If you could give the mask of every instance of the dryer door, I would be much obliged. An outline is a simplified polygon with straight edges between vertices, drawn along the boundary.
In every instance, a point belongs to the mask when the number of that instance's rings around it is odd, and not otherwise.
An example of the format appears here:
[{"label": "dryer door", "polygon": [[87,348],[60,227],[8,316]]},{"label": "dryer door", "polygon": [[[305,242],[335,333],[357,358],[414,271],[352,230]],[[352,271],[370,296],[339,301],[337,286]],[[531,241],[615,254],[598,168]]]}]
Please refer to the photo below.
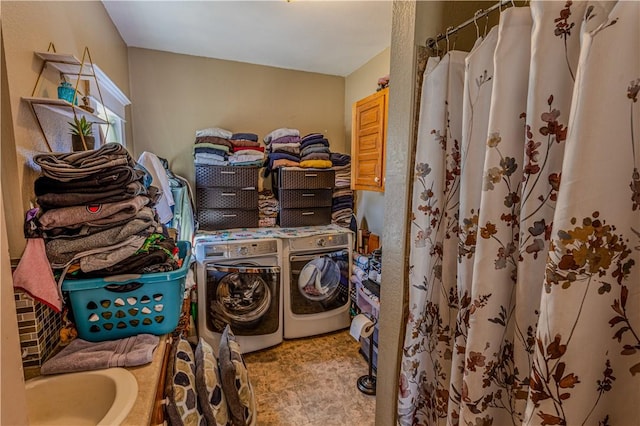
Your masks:
[{"label": "dryer door", "polygon": [[229,265],[212,263],[207,266],[207,289],[206,293],[207,301],[207,325],[213,331],[221,333],[226,325],[230,324],[236,335],[260,335],[273,333],[279,329],[279,311],[278,307],[279,295],[280,267],[274,266],[261,266],[246,264]]},{"label": "dryer door", "polygon": [[320,254],[290,255],[291,274],[290,279],[290,287],[291,309],[294,314],[310,314],[328,311],[341,307],[349,301],[349,266],[348,251],[342,250],[335,252]]}]

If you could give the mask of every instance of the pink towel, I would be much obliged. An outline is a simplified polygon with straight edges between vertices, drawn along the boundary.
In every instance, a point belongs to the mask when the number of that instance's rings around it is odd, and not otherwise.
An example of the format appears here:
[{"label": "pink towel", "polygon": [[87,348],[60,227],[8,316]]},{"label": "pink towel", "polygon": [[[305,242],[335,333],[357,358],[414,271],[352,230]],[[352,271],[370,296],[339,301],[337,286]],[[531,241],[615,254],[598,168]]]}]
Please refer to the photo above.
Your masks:
[{"label": "pink towel", "polygon": [[46,255],[44,241],[42,238],[28,238],[26,247],[21,259],[13,275],[13,283],[14,287],[23,290],[36,300],[47,305],[56,312],[60,312],[62,308],[62,302],[54,276],[49,262]]}]

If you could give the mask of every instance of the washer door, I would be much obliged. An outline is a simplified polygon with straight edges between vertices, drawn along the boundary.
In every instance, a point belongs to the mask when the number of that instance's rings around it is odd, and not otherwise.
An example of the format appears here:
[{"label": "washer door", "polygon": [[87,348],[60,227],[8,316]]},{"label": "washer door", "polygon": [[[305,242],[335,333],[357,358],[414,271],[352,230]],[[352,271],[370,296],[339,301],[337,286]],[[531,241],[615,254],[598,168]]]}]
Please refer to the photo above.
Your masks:
[{"label": "washer door", "polygon": [[278,320],[277,312],[278,296],[277,283],[279,279],[279,267],[264,267],[244,264],[230,265],[208,264],[207,304],[209,308],[207,314],[214,331],[221,332],[226,324],[230,324],[238,334],[252,335],[265,333],[264,326],[272,322],[273,312],[275,307],[275,325],[276,331]]},{"label": "washer door", "polygon": [[216,290],[216,298],[222,308],[223,313],[235,323],[246,324],[250,324],[261,318],[266,313],[271,301],[271,293],[268,285],[259,273],[253,273],[248,270],[251,268],[239,267],[236,266],[232,267],[217,267],[218,271],[226,274],[218,283]]}]

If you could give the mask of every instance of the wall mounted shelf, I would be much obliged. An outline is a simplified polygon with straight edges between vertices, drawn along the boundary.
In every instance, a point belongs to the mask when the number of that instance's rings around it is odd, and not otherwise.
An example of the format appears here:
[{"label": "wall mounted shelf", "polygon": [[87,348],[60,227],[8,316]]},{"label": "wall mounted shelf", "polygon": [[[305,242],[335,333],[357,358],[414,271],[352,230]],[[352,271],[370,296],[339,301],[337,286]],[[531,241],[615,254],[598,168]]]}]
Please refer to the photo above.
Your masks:
[{"label": "wall mounted shelf", "polygon": [[107,124],[108,122],[94,114],[87,111],[80,107],[72,105],[70,102],[61,99],[47,98],[22,97],[22,99],[29,103],[33,109],[40,107],[67,117],[72,118],[74,117],[74,113],[79,118],[84,116],[87,121],[98,124]]},{"label": "wall mounted shelf", "polygon": [[79,119],[83,117],[92,124],[107,124],[108,122],[97,115],[65,100],[52,98],[35,97],[45,70],[49,67],[59,72],[62,77],[75,80],[75,98],[81,97],[78,87],[81,81],[93,82],[97,90],[101,105],[104,105],[100,88],[103,84],[110,87],[116,87],[106,75],[94,65],[88,47],[84,49],[82,60],[70,54],[60,54],[55,52],[55,47],[50,43],[50,50],[53,46],[53,52],[35,52],[33,53],[43,61],[41,69],[30,97],[22,97],[29,105],[36,120],[39,128],[50,151],[52,150],[40,117],[39,113],[43,111],[53,112],[67,119]]},{"label": "wall mounted shelf", "polygon": [[79,59],[72,55],[68,54],[61,54],[49,52],[34,52],[36,56],[42,59],[46,64],[51,66],[63,74],[73,77],[84,77],[88,78],[94,76],[91,63],[82,63]]}]

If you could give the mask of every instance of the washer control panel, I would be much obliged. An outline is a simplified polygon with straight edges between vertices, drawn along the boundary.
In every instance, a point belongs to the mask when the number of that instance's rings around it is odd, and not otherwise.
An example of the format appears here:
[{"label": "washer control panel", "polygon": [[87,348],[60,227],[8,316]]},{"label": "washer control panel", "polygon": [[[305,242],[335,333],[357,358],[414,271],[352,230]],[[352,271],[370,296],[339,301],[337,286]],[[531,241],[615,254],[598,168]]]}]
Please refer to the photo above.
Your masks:
[{"label": "washer control panel", "polygon": [[276,240],[246,241],[239,240],[237,241],[215,244],[201,244],[200,247],[196,247],[196,255],[198,259],[228,259],[254,257],[278,253],[278,245]]}]

